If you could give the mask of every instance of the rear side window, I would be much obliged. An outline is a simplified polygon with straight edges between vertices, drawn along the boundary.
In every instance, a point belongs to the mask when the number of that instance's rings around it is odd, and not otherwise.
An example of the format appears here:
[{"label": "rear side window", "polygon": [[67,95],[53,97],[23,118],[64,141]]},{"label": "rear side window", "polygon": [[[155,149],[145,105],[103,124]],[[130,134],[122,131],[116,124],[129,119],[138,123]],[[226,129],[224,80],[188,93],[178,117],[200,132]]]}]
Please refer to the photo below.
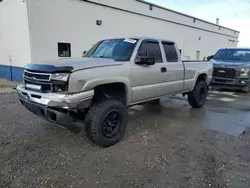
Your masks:
[{"label": "rear side window", "polygon": [[175,45],[173,44],[167,43],[163,43],[163,45],[166,56],[168,62],[178,62],[178,55],[176,51]]},{"label": "rear side window", "polygon": [[161,63],[163,62],[162,57],[161,51],[160,48],[159,43],[155,42],[144,42],[141,46],[139,50],[139,53],[143,53],[147,52],[148,54],[152,54],[154,56],[156,64],[157,63]]}]

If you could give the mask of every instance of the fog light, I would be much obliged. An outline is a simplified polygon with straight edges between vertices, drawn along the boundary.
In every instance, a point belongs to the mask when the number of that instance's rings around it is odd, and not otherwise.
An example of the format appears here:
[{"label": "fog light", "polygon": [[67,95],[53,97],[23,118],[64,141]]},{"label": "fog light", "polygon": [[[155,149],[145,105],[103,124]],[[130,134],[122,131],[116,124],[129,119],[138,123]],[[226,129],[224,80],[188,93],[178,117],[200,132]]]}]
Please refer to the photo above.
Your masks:
[{"label": "fog light", "polygon": [[245,81],[240,81],[240,83],[245,84]]}]

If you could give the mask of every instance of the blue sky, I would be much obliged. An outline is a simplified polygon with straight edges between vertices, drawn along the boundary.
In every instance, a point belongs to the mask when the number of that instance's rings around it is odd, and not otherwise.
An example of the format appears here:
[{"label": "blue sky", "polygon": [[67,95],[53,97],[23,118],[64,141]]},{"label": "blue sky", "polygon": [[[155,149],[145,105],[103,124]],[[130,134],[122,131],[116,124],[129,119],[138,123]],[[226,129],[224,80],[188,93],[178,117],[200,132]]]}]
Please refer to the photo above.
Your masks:
[{"label": "blue sky", "polygon": [[220,25],[224,26],[240,31],[240,37],[238,47],[250,47],[250,0],[149,0],[150,2],[172,9],[178,11],[200,18],[214,23],[216,22],[216,18],[220,18]]}]

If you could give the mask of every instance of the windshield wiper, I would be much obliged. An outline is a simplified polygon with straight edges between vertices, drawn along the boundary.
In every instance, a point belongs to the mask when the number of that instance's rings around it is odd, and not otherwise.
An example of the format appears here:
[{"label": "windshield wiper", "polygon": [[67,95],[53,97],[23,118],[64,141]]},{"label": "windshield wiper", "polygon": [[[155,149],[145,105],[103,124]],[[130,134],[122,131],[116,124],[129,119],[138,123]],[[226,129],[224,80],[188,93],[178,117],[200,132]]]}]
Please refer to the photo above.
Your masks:
[{"label": "windshield wiper", "polygon": [[238,61],[246,61],[244,59],[240,59],[234,58],[236,59],[229,59],[231,60],[235,61],[233,60]]},{"label": "windshield wiper", "polygon": [[237,59],[238,58],[231,59],[227,59],[217,58],[213,58],[211,59],[215,59],[223,61],[246,61],[243,59],[239,59],[241,58]]},{"label": "windshield wiper", "polygon": [[108,58],[110,57],[100,56],[93,56],[93,58]]}]

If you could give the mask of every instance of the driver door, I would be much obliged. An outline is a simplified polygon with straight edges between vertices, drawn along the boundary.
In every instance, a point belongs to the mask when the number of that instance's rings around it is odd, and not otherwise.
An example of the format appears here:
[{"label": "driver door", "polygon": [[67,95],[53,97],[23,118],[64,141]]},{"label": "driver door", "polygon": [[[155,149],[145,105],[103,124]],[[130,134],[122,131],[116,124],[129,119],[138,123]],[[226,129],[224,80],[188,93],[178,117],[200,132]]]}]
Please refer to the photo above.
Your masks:
[{"label": "driver door", "polygon": [[155,64],[153,65],[138,65],[134,63],[132,64],[131,71],[132,96],[132,103],[136,103],[146,101],[146,100],[156,98],[164,95],[165,91],[166,88],[163,87],[167,70],[166,67],[166,63],[164,63],[162,53],[161,47],[158,40],[144,40],[141,44],[138,51],[137,58],[139,54],[152,54],[155,60]]}]

